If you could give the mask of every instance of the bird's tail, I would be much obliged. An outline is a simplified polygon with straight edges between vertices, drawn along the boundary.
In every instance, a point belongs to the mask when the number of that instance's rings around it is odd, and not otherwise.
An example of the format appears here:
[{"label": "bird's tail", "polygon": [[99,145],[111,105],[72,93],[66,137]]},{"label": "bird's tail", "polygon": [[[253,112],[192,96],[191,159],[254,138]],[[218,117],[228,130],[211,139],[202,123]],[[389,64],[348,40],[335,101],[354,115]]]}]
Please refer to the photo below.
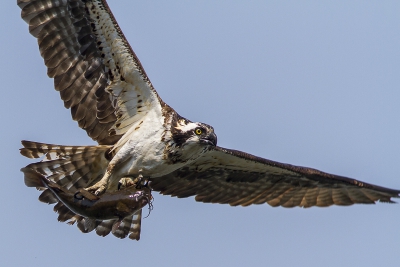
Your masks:
[{"label": "bird's tail", "polygon": [[[26,141],[22,141],[23,148],[19,150],[21,154],[29,158],[43,158],[40,162],[33,163],[26,166],[22,171],[25,173],[24,169],[30,169],[41,174],[51,181],[69,190],[76,190],[80,188],[89,186],[93,184],[103,176],[109,161],[106,154],[111,148],[111,146],[65,146]],[[27,186],[38,186],[34,184],[30,184],[31,181],[25,177],[25,182]]]},{"label": "bird's tail", "polygon": [[24,178],[25,184],[29,187],[36,187],[40,190],[44,190],[39,197],[40,201],[50,204],[56,204],[53,209],[59,214],[58,220],[62,222],[68,221],[69,224],[77,223],[78,228],[83,232],[89,232],[96,229],[97,234],[104,236],[111,232],[116,236],[120,238],[125,238],[128,234],[131,239],[139,240],[140,234],[141,211],[124,219],[116,230],[112,231],[113,220],[97,221],[93,224],[85,223],[89,218],[84,218],[72,212],[61,202],[57,198],[51,191],[47,189],[43,183],[43,177],[59,186],[63,189],[72,192],[76,191],[80,188],[85,188],[94,184],[102,178],[109,162],[108,154],[112,147],[103,145],[97,146],[66,146],[26,141],[22,141],[23,148],[20,149],[20,153],[24,156],[30,158],[41,158],[41,161],[30,164],[20,170],[24,173]]}]

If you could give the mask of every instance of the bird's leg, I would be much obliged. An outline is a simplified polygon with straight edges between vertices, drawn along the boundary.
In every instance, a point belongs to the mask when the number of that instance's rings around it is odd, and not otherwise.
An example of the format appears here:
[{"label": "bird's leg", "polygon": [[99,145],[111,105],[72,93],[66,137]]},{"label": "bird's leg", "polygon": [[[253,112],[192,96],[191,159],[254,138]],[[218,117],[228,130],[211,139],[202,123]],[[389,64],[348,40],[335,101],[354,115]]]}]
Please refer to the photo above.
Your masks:
[{"label": "bird's leg", "polygon": [[109,182],[112,172],[116,165],[113,161],[115,160],[113,159],[109,164],[104,175],[100,181],[99,181],[95,184],[87,188],[84,188],[88,191],[95,194],[96,195],[100,195],[105,192],[108,186]]},{"label": "bird's leg", "polygon": [[90,192],[90,193],[94,193],[96,195],[100,195],[105,192],[109,181],[110,174],[107,172],[106,172],[102,179],[95,184],[87,188],[84,189]]},{"label": "bird's leg", "polygon": [[111,179],[112,184],[111,186],[115,185],[116,187],[119,180],[114,179],[117,177],[112,177],[112,176],[116,170],[120,169],[121,165],[125,164],[127,160],[131,159],[131,155],[130,153],[131,147],[129,146],[124,146],[112,159],[109,163],[104,175],[97,183],[87,188],[86,189],[86,190],[91,192],[95,194],[95,195],[99,195],[103,194],[110,185],[109,186],[110,180]]}]

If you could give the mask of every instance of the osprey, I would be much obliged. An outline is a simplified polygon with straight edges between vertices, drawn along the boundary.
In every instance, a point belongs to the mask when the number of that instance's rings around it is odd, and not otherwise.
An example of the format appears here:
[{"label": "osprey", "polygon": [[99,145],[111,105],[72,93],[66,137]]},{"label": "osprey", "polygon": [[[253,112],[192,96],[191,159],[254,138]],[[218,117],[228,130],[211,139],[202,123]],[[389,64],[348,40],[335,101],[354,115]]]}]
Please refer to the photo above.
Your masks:
[{"label": "osprey", "polygon": [[[161,99],[151,83],[139,60],[125,38],[105,0],[17,0],[22,12],[22,17],[29,25],[29,31],[38,41],[40,52],[48,69],[48,76],[54,79],[54,87],[59,92],[66,108],[71,110],[72,117],[99,146],[65,146],[23,141],[22,155],[31,158],[43,158],[40,162],[30,164],[23,169],[26,186],[38,187],[37,183],[31,182],[33,177],[39,175],[69,192],[73,192],[84,189],[99,196],[117,191],[123,179],[144,179],[151,182],[152,189],[166,195],[181,197],[195,196],[196,201],[244,206],[265,203],[275,207],[302,207],[340,205],[350,205],[357,203],[393,202],[391,198],[399,197],[400,191],[365,183],[354,179],[322,172],[318,170],[281,163],[258,157],[239,151],[218,147],[213,127],[203,123],[191,121],[181,116]],[[47,187],[39,186],[43,191],[39,198],[43,202],[56,204],[55,209],[59,214],[59,220],[82,225],[83,218],[69,210]],[[139,240],[140,236],[141,210],[124,218],[120,224],[117,237],[124,238],[130,233],[129,238]],[[115,221],[98,219],[96,232],[108,232]]]}]

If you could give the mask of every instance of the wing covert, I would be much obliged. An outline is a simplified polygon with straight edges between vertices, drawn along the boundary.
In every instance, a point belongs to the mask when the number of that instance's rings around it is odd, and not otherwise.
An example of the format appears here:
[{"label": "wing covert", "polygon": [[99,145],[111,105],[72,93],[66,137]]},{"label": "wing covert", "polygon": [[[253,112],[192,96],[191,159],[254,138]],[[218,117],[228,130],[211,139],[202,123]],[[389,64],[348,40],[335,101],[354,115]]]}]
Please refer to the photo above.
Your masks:
[{"label": "wing covert", "polygon": [[18,0],[17,4],[22,8],[21,16],[29,25],[29,30],[32,35],[37,38],[40,52],[48,69],[48,76],[54,79],[54,87],[59,92],[66,108],[71,109],[72,118],[78,122],[79,127],[83,128],[91,138],[102,144],[114,144],[134,124],[143,117],[150,108],[161,101],[146,74],[139,60],[136,56],[119,27],[105,0]]},{"label": "wing covert", "polygon": [[211,149],[195,162],[172,173],[163,177],[152,179],[152,188],[162,194],[183,197],[195,196],[196,201],[211,203],[216,203],[247,206],[253,204],[260,204],[267,203],[272,206],[295,207],[295,206],[306,207],[316,206],[323,207],[334,205],[351,205],[357,203],[373,204],[377,201],[386,202],[392,202],[391,197],[399,197],[400,191],[373,185],[349,178],[322,172],[314,169],[281,163],[261,158],[239,151],[216,147]]}]

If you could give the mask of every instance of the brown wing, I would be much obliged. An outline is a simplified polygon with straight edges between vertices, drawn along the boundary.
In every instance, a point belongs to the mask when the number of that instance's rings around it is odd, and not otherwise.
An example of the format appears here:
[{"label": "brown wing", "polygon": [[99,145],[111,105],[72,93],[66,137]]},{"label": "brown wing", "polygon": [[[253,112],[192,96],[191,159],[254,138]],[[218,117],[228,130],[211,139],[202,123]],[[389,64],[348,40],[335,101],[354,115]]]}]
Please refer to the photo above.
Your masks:
[{"label": "brown wing", "polygon": [[[86,130],[89,136],[101,144],[114,144],[128,128],[140,118],[132,118],[142,106],[136,103],[144,102],[152,95],[156,94],[139,61],[128,43],[104,0],[89,1],[79,0],[18,0],[17,4],[22,9],[21,16],[29,25],[29,30],[32,35],[37,38],[40,52],[48,69],[48,76],[54,79],[55,90],[59,91],[66,108],[71,109],[72,118],[77,121],[80,127]],[[119,129],[123,125],[125,129]],[[121,102],[124,106],[119,106]]]},{"label": "brown wing", "polygon": [[400,191],[373,185],[349,178],[326,173],[313,169],[276,162],[251,155],[243,152],[216,147],[207,152],[200,158],[190,165],[182,168],[164,177],[153,179],[151,185],[154,190],[166,195],[181,197],[195,196],[196,201],[214,203],[229,204],[233,206],[240,205],[245,206],[253,204],[262,204],[266,202],[271,206],[296,207],[294,206],[306,207],[317,206],[324,207],[332,205],[351,205],[357,203],[365,203],[372,204],[377,201],[386,202],[392,202],[391,197],[399,197]]}]

